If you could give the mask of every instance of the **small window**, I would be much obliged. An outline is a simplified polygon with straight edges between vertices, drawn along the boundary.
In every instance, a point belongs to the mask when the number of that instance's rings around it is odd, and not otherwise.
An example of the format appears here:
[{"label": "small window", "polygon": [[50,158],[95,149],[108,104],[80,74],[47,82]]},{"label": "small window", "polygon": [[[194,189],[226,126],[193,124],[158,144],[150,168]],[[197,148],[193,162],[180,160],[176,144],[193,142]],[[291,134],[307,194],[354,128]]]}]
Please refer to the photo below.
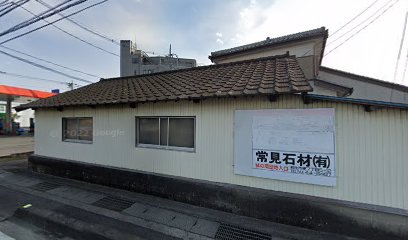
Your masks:
[{"label": "small window", "polygon": [[64,118],[62,119],[63,129],[63,141],[74,142],[92,143],[93,139],[93,119],[90,117],[87,117],[83,118]]},{"label": "small window", "polygon": [[137,131],[136,135],[137,139],[137,146],[146,147],[153,147],[171,149],[192,151],[195,147],[195,117],[137,117],[136,120]]},{"label": "small window", "polygon": [[148,69],[144,69],[143,72],[143,74],[150,74],[154,73],[154,70],[149,69],[151,70]]}]

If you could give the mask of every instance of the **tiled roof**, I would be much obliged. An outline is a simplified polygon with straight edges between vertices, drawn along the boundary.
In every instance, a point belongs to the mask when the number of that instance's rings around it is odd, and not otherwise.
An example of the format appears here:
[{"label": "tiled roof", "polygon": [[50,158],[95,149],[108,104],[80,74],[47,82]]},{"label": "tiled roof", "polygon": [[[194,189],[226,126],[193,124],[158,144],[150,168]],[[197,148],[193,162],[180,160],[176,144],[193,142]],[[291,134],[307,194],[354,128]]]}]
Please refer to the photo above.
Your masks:
[{"label": "tiled roof", "polygon": [[253,95],[271,95],[275,94],[309,92],[312,88],[306,79],[295,57],[286,55],[282,55],[237,62],[200,67],[136,76],[107,79],[70,91],[59,94],[50,98],[42,99],[16,107],[16,111],[31,108],[41,108],[75,106],[88,106],[109,104],[138,103],[187,99],[188,100],[218,97]]},{"label": "tiled roof", "polygon": [[212,52],[208,59],[212,59],[218,57],[242,52],[260,48],[283,44],[295,41],[300,41],[314,38],[319,37],[323,37],[327,38],[329,32],[323,27],[311,30],[274,38],[268,38],[262,41],[253,43],[232,48],[218,51]]}]

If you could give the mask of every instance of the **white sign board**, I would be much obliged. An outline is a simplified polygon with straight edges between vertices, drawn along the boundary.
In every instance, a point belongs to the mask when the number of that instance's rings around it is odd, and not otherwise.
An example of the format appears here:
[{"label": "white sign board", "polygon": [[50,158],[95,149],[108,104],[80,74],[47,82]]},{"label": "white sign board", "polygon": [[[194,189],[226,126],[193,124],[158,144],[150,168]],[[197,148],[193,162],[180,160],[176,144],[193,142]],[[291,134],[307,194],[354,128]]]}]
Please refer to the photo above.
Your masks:
[{"label": "white sign board", "polygon": [[5,113],[6,111],[6,105],[0,105],[0,113]]},{"label": "white sign board", "polygon": [[335,123],[334,125],[335,114],[334,109],[285,109],[263,110],[236,110],[235,114],[234,141],[234,173],[239,174],[267,178],[313,184],[331,186],[336,186],[335,149]]}]

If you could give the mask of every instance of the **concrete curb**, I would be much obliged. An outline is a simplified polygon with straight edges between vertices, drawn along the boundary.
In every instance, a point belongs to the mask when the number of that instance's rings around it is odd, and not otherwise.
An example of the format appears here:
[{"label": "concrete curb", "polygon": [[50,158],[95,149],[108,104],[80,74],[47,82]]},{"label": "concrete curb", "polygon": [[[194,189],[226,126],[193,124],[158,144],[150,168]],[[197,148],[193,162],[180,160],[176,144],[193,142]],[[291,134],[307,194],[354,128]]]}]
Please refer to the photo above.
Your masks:
[{"label": "concrete curb", "polygon": [[3,159],[12,160],[25,158],[29,158],[28,157],[35,152],[32,151],[27,152],[17,153],[13,154],[4,156],[0,156],[0,160],[5,160]]}]

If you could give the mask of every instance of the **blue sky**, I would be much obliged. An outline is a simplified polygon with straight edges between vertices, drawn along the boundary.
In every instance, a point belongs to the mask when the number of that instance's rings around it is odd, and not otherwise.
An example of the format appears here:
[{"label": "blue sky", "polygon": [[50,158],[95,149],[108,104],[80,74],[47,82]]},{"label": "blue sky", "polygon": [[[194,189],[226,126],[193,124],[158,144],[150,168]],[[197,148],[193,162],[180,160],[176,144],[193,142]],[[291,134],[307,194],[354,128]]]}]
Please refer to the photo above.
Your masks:
[{"label": "blue sky", "polygon": [[[248,0],[138,0],[116,1],[112,0],[72,17],[77,21],[116,40],[125,39],[136,40],[138,47],[148,52],[167,53],[171,42],[173,51],[181,57],[194,58],[201,64],[210,64],[208,58],[209,52],[262,40],[268,37],[275,37],[325,26],[332,32],[337,29],[368,6],[373,0],[352,1],[348,0],[336,1],[314,0],[305,1],[299,0],[278,0],[272,1]],[[393,75],[401,37],[404,18],[408,6],[407,1],[401,0],[364,30],[324,58],[323,65],[394,82]],[[115,77],[119,75],[119,58],[89,46],[50,26],[10,42],[3,45],[53,62],[102,77]],[[0,54],[0,71],[15,73],[65,82],[71,81],[71,79],[34,67]],[[119,54],[118,46],[91,34],[81,29],[67,21],[63,20],[56,25],[73,34],[109,51]],[[52,83],[0,75],[0,84],[25,87],[47,91],[56,88],[68,90],[63,84]],[[18,9],[0,19],[0,32],[29,18],[30,14],[21,9]],[[404,83],[401,78],[408,49],[408,35],[403,50],[396,82],[408,85],[408,78]],[[362,21],[388,2],[388,0],[378,0],[372,8],[355,21],[355,25]],[[92,81],[98,81],[99,79],[62,69],[45,63],[40,63],[69,74]],[[23,6],[36,13],[46,10],[40,4],[34,0]],[[65,12],[67,14],[98,1],[90,0],[83,4]],[[22,30],[15,33],[0,37],[0,41],[26,31]],[[347,37],[327,46],[326,51],[330,50]],[[61,1],[51,0],[43,0],[52,6]],[[40,22],[26,29],[31,29],[44,23]],[[353,27],[351,24],[344,32]]]}]

